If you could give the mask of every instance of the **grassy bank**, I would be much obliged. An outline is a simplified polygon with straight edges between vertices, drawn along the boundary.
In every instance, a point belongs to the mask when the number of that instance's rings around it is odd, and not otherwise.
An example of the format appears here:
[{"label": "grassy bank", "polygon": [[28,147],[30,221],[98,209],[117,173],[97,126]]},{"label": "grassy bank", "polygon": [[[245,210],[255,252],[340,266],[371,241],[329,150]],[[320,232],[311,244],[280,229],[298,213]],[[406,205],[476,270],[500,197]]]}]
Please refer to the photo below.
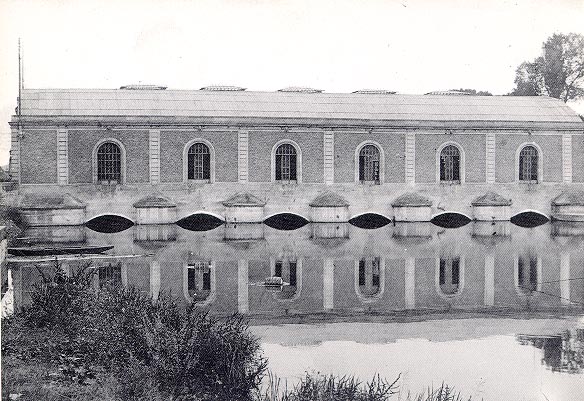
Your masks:
[{"label": "grassy bank", "polygon": [[109,286],[94,291],[91,284],[95,270],[86,265],[68,277],[57,263],[50,274],[44,273],[42,280],[31,292],[31,305],[2,322],[2,399],[37,400],[203,400],[207,401],[244,400],[255,401],[354,400],[381,401],[388,400],[443,401],[460,400],[459,396],[446,386],[416,396],[400,393],[396,381],[376,377],[364,384],[355,378],[342,378],[317,374],[307,375],[292,389],[269,375],[267,388],[260,385],[267,374],[267,361],[262,355],[259,339],[251,334],[245,321],[240,316],[218,319],[201,312],[195,307],[181,308],[168,296],[160,295],[156,301],[132,288]]}]

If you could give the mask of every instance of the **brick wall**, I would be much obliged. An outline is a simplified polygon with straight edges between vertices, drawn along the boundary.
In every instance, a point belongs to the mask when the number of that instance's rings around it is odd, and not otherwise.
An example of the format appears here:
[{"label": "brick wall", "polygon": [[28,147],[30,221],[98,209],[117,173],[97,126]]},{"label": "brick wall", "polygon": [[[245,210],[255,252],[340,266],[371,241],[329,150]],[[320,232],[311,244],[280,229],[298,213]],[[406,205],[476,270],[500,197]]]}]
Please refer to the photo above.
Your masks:
[{"label": "brick wall", "polygon": [[183,182],[183,152],[184,148],[189,141],[196,138],[201,138],[211,143],[215,151],[215,182],[237,182],[237,132],[209,132],[161,130],[160,135],[161,175],[161,182]]},{"label": "brick wall", "polygon": [[526,142],[533,142],[540,146],[543,152],[543,182],[562,182],[562,147],[561,143],[562,139],[560,135],[526,135],[504,134],[498,134],[496,137],[496,182],[506,183],[515,181],[515,176],[517,167],[516,152],[520,145]]},{"label": "brick wall", "polygon": [[486,138],[485,134],[455,134],[451,135],[429,134],[416,133],[416,152],[415,156],[416,164],[416,182],[421,183],[431,183],[436,182],[436,154],[437,150],[443,143],[452,141],[458,143],[463,149],[465,157],[465,182],[486,182],[485,172],[486,164]]},{"label": "brick wall", "polygon": [[26,130],[21,140],[21,182],[24,184],[37,184],[50,183],[52,184],[57,182],[57,143],[56,130]]},{"label": "brick wall", "polygon": [[323,134],[313,132],[295,133],[285,133],[277,131],[271,132],[261,132],[249,130],[249,182],[271,182],[271,154],[273,146],[279,141],[283,139],[288,139],[297,143],[300,147],[302,154],[302,181],[306,183],[321,183],[324,181],[323,174],[324,158],[323,151]]},{"label": "brick wall", "polygon": [[93,179],[92,154],[95,145],[101,140],[105,138],[113,138],[118,140],[124,145],[126,152],[126,183],[145,183],[149,182],[149,172],[148,131],[144,130],[84,130],[70,129],[68,133],[69,151],[69,181],[71,184],[80,183],[92,183]]},{"label": "brick wall", "polygon": [[572,135],[572,152],[573,174],[573,182],[584,182],[584,136],[580,135]]},{"label": "brick wall", "polygon": [[384,183],[401,183],[405,182],[405,134],[397,133],[393,133],[389,134],[385,133],[340,133],[336,132],[334,141],[335,149],[334,153],[335,167],[335,182],[354,182],[355,178],[355,152],[359,144],[367,140],[369,140],[379,143],[382,147],[385,158],[385,172]]}]

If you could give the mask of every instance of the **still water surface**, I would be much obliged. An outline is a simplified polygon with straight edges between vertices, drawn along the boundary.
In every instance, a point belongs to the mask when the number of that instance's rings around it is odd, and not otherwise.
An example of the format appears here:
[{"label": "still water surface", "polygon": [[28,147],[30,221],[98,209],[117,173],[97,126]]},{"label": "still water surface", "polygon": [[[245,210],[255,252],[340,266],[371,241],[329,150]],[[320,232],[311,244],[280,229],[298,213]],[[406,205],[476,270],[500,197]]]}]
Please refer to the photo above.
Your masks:
[{"label": "still water surface", "polygon": [[[208,231],[190,231],[174,225],[132,227],[119,233],[99,233],[84,227],[64,227],[33,229],[24,234],[31,243],[59,242],[114,245],[113,258],[93,261],[99,272],[95,279],[95,286],[114,280],[154,295],[166,290],[183,302],[194,302],[218,316],[244,312],[252,322],[252,331],[260,337],[272,371],[291,386],[307,371],[356,375],[366,380],[378,372],[391,380],[401,374],[402,388],[416,392],[430,385],[439,386],[443,380],[476,399],[495,400],[583,400],[584,392],[584,224],[547,224],[533,228],[522,228],[508,223],[472,223],[458,229],[444,229],[428,223],[391,224],[371,231],[346,224],[310,224],[296,230],[280,231],[261,224],[220,226]],[[32,284],[39,279],[35,269],[28,263],[11,263],[15,280],[16,303],[27,304]],[[265,277],[281,276],[286,285],[272,290],[262,285]],[[73,269],[76,261],[66,261],[65,266]]]}]

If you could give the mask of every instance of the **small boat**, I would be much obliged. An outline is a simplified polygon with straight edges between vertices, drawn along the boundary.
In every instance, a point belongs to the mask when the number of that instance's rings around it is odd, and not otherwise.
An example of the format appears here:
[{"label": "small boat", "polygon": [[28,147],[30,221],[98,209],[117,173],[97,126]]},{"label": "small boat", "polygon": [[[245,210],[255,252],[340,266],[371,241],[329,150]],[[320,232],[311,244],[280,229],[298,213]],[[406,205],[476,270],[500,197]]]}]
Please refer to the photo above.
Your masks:
[{"label": "small boat", "polygon": [[273,277],[269,277],[265,278],[263,285],[265,287],[281,287],[288,284],[284,282],[282,278],[277,276],[271,276]]},{"label": "small boat", "polygon": [[8,253],[15,256],[37,256],[60,255],[83,254],[98,254],[112,249],[115,246],[111,245],[112,246],[59,246],[15,247],[8,247]]}]

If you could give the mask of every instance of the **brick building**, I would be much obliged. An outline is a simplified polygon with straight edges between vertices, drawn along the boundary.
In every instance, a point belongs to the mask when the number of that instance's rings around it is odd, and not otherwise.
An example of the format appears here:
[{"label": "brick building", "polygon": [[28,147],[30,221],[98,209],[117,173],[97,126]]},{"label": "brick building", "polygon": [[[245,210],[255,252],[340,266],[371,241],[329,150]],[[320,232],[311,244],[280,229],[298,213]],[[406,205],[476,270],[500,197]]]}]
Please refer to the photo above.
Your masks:
[{"label": "brick building", "polygon": [[22,203],[30,195],[46,207],[42,197],[69,194],[83,204],[85,220],[110,211],[135,221],[135,202],[153,194],[163,195],[176,207],[176,219],[199,211],[224,216],[223,201],[240,192],[250,193],[265,201],[265,216],[288,211],[310,218],[309,202],[327,190],[341,194],[348,200],[349,216],[371,212],[393,217],[391,202],[405,193],[416,192],[431,200],[432,215],[449,209],[472,216],[472,200],[491,191],[513,200],[512,214],[531,209],[549,216],[552,212],[552,200],[563,192],[584,189],[584,121],[562,101],[545,97],[422,95],[401,95],[383,91],[358,91],[350,94],[326,93],[308,88],[289,88],[274,92],[254,92],[235,87],[209,87],[192,91],[146,86],[127,86],[117,90],[23,90],[20,115],[12,118],[12,143],[10,173],[20,184],[13,201]]}]

